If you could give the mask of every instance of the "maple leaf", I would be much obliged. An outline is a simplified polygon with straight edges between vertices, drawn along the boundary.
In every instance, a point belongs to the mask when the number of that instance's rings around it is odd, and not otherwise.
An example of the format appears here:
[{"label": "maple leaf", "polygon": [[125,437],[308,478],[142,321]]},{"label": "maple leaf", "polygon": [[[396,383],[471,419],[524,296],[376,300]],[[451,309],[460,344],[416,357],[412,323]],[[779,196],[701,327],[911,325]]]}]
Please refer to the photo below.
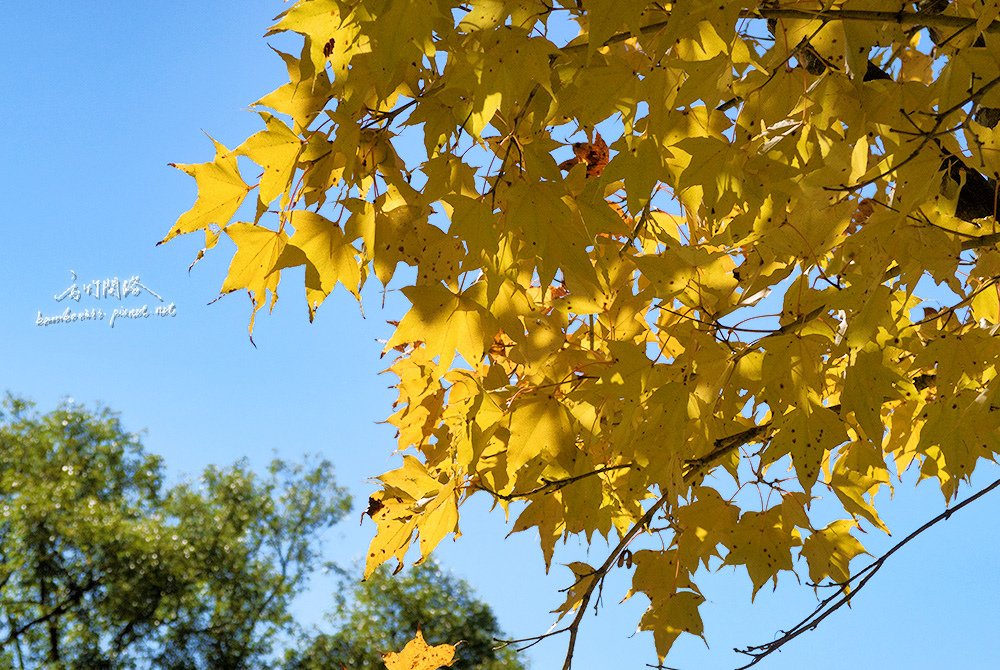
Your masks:
[{"label": "maple leaf", "polygon": [[540,455],[544,458],[553,459],[567,444],[572,443],[573,436],[571,420],[568,411],[552,396],[544,396],[539,398],[531,398],[513,408],[510,417],[510,435],[507,452],[508,471],[512,474],[534,457]]},{"label": "maple leaf", "polygon": [[524,531],[532,527],[537,527],[545,562],[546,573],[549,570],[554,552],[556,540],[564,534],[566,524],[561,520],[563,508],[560,498],[557,494],[537,497],[521,512],[514,525],[511,533]]},{"label": "maple leaf", "polygon": [[609,148],[599,133],[597,133],[593,142],[586,142],[574,143],[572,147],[575,157],[559,164],[559,168],[563,170],[569,170],[575,165],[581,163],[586,164],[586,177],[599,177],[602,173],[609,160]]},{"label": "maple leaf", "polygon": [[303,142],[291,129],[280,120],[265,112],[260,113],[267,127],[249,138],[233,152],[237,155],[246,156],[263,168],[264,172],[258,188],[259,198],[258,219],[267,205],[279,196],[287,192],[299,155],[302,150]]},{"label": "maple leaf", "polygon": [[[442,285],[411,286],[404,289],[404,293],[413,305],[399,324],[386,346],[387,350],[404,343],[424,342],[431,351],[440,352],[438,370],[445,370],[452,364],[456,351],[469,364],[476,365],[483,359],[498,328],[492,316],[485,310],[480,302],[485,286],[478,284],[458,295]],[[450,315],[443,321],[438,318],[443,313]]]},{"label": "maple leaf", "polygon": [[414,638],[408,642],[401,652],[388,652],[382,656],[387,670],[438,670],[443,667],[450,667],[454,661],[455,645],[445,644],[433,646],[429,646],[423,638],[422,632],[418,629]]},{"label": "maple leaf", "polygon": [[419,520],[414,513],[412,500],[399,498],[383,491],[378,491],[370,497],[368,510],[373,513],[368,514],[377,526],[377,533],[370,545],[366,558],[364,573],[366,579],[381,565],[394,558],[397,562],[396,572],[402,569],[406,554],[409,548]]},{"label": "maple leaf", "polygon": [[[335,93],[325,70],[319,70],[314,73],[311,69],[303,66],[308,57],[301,59],[289,54],[275,50],[284,61],[290,78],[289,82],[284,84],[258,100],[253,104],[264,106],[291,117],[295,123],[294,128],[297,132],[308,126],[320,113]],[[303,51],[309,51],[307,46]]]},{"label": "maple leaf", "polygon": [[804,541],[800,554],[808,560],[810,581],[818,585],[827,577],[834,583],[845,583],[850,576],[849,564],[852,559],[859,555],[867,553],[861,543],[849,533],[856,526],[855,522],[848,520],[839,520],[828,524],[825,528],[813,533]]},{"label": "maple leaf", "polygon": [[255,314],[266,303],[266,295],[269,291],[271,298],[270,304],[272,309],[277,299],[277,288],[280,278],[279,273],[273,271],[287,243],[288,236],[280,231],[273,231],[263,227],[248,223],[234,223],[224,230],[236,245],[237,250],[231,262],[229,270],[220,290],[223,294],[246,288],[250,295],[253,308],[249,326],[249,330],[252,336]]},{"label": "maple leaf", "polygon": [[823,407],[805,408],[794,408],[775,420],[773,424],[779,433],[772,438],[770,446],[763,457],[765,462],[769,462],[790,453],[793,467],[803,491],[809,494],[820,473],[820,466],[830,452],[847,440],[847,433],[840,418],[835,412]]},{"label": "maple leaf", "polygon": [[676,515],[682,529],[676,540],[680,557],[684,565],[696,565],[700,560],[707,566],[711,557],[720,557],[717,548],[736,528],[739,518],[739,508],[723,499],[715,489],[700,487],[694,496],[694,501],[676,510]]},{"label": "maple leaf", "polygon": [[639,630],[652,631],[659,662],[663,661],[677,637],[684,633],[703,636],[703,623],[697,608],[704,602],[704,597],[694,592],[683,591],[673,595],[658,607],[650,607],[643,615],[639,624]]},{"label": "maple leaf", "polygon": [[306,294],[311,321],[317,308],[332,291],[336,283],[340,283],[360,300],[361,270],[357,259],[358,253],[340,226],[321,215],[307,210],[294,210],[288,213],[288,222],[295,228],[275,266],[276,270],[307,263]]},{"label": "maple leaf", "polygon": [[[181,216],[167,234],[158,244],[162,244],[179,235],[205,229],[207,235],[209,226],[216,226],[221,229],[227,226],[251,188],[243,179],[239,172],[235,154],[213,139],[216,155],[212,162],[197,164],[169,164],[195,178],[198,188],[198,196],[193,207]],[[208,246],[215,244],[213,239]]]},{"label": "maple leaf", "polygon": [[724,565],[744,565],[753,584],[753,597],[765,583],[770,579],[776,587],[778,572],[785,570],[789,571],[793,568],[791,554],[792,547],[800,545],[801,541],[798,531],[785,520],[781,506],[775,506],[764,512],[746,512],[742,515],[736,527],[724,543],[729,551],[725,558]]}]

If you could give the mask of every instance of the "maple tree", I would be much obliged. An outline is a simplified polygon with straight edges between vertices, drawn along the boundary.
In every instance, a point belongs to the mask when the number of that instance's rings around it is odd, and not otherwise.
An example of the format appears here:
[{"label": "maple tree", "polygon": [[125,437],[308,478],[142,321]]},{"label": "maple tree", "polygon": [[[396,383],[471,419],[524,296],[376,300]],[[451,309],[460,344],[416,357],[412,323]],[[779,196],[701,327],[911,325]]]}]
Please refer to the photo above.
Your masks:
[{"label": "maple tree", "polygon": [[[632,569],[632,591],[650,600],[639,627],[652,632],[661,663],[680,634],[703,635],[697,575],[720,565],[744,566],[755,592],[787,570],[850,588],[852,560],[866,551],[855,533],[862,523],[886,531],[874,498],[905,472],[936,481],[949,502],[981,462],[998,453],[1000,281],[997,179],[1000,175],[1000,0],[759,0],[755,2],[608,0],[299,0],[283,12],[267,34],[299,34],[301,53],[281,53],[290,80],[255,103],[265,127],[233,150],[217,142],[212,162],[176,166],[197,179],[198,199],[164,237],[204,231],[204,254],[225,234],[237,247],[221,292],[248,291],[254,313],[275,301],[282,271],[302,266],[309,319],[338,283],[356,296],[371,277],[411,302],[386,344],[400,394],[392,415],[404,464],[383,476],[367,510],[377,526],[365,573],[394,558],[401,564],[416,541],[422,561],[446,535],[457,534],[460,504],[484,495],[515,518],[514,531],[536,530],[547,566],[560,539],[606,537],[611,550],[595,565],[577,562],[559,617],[567,617],[568,669],[583,616],[611,570]],[[825,490],[841,511],[831,519],[812,503]],[[257,184],[248,183],[240,158],[256,164]],[[752,650],[754,662],[774,648]]]}]

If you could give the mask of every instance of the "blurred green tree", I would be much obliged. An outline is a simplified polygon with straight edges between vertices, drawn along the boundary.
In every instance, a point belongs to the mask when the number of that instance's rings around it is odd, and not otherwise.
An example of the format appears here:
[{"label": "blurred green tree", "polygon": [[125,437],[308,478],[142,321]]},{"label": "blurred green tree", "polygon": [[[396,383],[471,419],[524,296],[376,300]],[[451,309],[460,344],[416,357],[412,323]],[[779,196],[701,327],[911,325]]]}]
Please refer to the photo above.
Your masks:
[{"label": "blurred green tree", "polygon": [[317,535],[349,511],[349,494],[335,484],[331,465],[325,461],[294,466],[275,459],[265,475],[255,474],[244,461],[227,468],[208,467],[197,483],[165,487],[162,459],[145,452],[136,435],[127,433],[111,411],[87,412],[69,403],[40,416],[29,402],[7,396],[0,417],[0,666],[15,668],[85,668],[246,669],[272,667],[276,641],[294,627],[288,607],[319,561]]},{"label": "blurred green tree", "polygon": [[338,595],[335,609],[331,617],[337,628],[335,634],[319,633],[304,638],[300,651],[287,652],[284,670],[384,670],[381,655],[385,650],[401,650],[420,628],[429,645],[462,640],[457,649],[453,670],[522,670],[525,666],[511,647],[496,649],[494,638],[504,637],[490,606],[476,598],[471,588],[465,581],[450,574],[431,559],[401,575],[393,575],[383,566],[363,582],[345,582],[345,587]]},{"label": "blurred green tree", "polygon": [[[226,468],[208,467],[197,482],[165,486],[163,459],[145,451],[136,434],[127,432],[111,410],[88,411],[70,402],[47,414],[39,414],[32,403],[8,395],[0,406],[0,667],[105,670],[148,668],[171,670],[250,670],[275,667],[275,658],[283,655],[288,670],[383,669],[382,653],[402,648],[420,626],[429,641],[461,640],[454,669],[519,670],[524,667],[512,649],[493,650],[501,629],[489,606],[475,598],[469,586],[430,561],[395,578],[382,568],[367,581],[347,586],[338,593],[330,619],[338,626],[335,633],[304,632],[291,616],[290,605],[320,563],[318,534],[341,519],[350,509],[350,495],[335,483],[332,465],[326,461],[291,464],[274,459],[264,475],[252,472],[244,461]],[[293,640],[297,649],[283,649]]]}]

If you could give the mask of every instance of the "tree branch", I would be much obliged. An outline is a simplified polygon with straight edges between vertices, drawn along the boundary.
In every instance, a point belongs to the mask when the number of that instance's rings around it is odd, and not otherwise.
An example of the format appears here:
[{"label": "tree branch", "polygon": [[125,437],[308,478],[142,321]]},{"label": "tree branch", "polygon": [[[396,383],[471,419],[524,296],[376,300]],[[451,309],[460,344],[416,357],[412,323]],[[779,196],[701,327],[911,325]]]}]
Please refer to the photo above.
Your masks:
[{"label": "tree branch", "polygon": [[[919,12],[834,9],[816,10],[792,9],[776,7],[741,11],[740,18],[747,19],[785,19],[818,20],[824,23],[853,21],[904,26],[916,26],[932,28],[954,28],[958,30],[965,30],[976,27],[977,18],[940,14],[931,14]],[[640,27],[638,34],[645,35],[654,33],[666,27],[670,21],[670,18]],[[613,35],[604,41],[600,47],[622,42],[636,36],[632,31]],[[573,53],[586,50],[591,46],[587,40],[579,43],[566,45],[559,50],[564,53]],[[1000,34],[1000,21],[994,21],[983,27],[982,33]]]},{"label": "tree branch", "polygon": [[[583,577],[592,577],[581,598],[574,619],[565,627],[531,639],[533,645],[542,639],[566,632],[570,634],[562,670],[571,670],[578,631],[594,593],[599,588],[608,572],[639,533],[648,528],[654,517],[667,505],[669,494],[664,494],[644,513],[621,539],[602,564],[591,574]],[[697,459],[691,459],[685,463],[687,470],[684,476],[684,483],[690,485],[710,466],[722,457],[763,436],[771,428],[771,423],[767,422],[716,440],[713,449],[707,454]],[[935,375],[923,374],[913,379],[914,386],[920,389],[926,388],[935,380]],[[983,494],[983,491],[949,511],[949,515]],[[907,538],[882,558],[882,561],[911,538]],[[828,407],[835,411],[839,409],[839,404]],[[862,577],[865,570],[854,577]],[[1000,485],[998,480],[992,487]]]},{"label": "tree branch", "polygon": [[888,558],[912,540],[941,521],[949,519],[951,515],[1000,486],[1000,478],[954,507],[946,510],[918,528],[892,547],[887,552],[843,583],[828,585],[837,587],[837,592],[821,601],[814,611],[774,641],[760,645],[754,645],[734,651],[750,656],[754,660],[736,670],[747,670],[803,633],[814,629],[826,618],[846,604],[861,591],[884,564]]},{"label": "tree branch", "polygon": [[18,640],[24,632],[37,625],[46,623],[70,610],[72,606],[79,602],[85,594],[100,585],[100,579],[92,578],[83,586],[72,590],[70,594],[61,602],[45,613],[11,631],[7,637],[0,642],[0,648]]},{"label": "tree branch", "polygon": [[562,479],[545,481],[542,485],[525,492],[504,494],[492,490],[479,483],[473,484],[474,488],[481,490],[501,500],[510,501],[526,498],[539,493],[556,491],[578,481],[597,475],[617,470],[633,468],[635,464],[625,463],[600,468],[578,475]]},{"label": "tree branch", "polygon": [[[939,27],[965,29],[976,26],[977,18],[940,14],[932,14],[921,12],[834,9],[820,10],[812,10],[777,8],[761,8],[755,11],[741,13],[742,18],[820,20],[824,22],[847,21],[880,23],[878,24],[893,23],[902,26]],[[983,28],[984,33],[1000,33],[1000,22],[994,21]]]},{"label": "tree branch", "polygon": [[[765,422],[734,434],[715,440],[713,449],[703,456],[684,462],[687,469],[684,482],[689,483],[709,466],[718,460],[738,449],[759,439],[771,428],[772,422]],[[936,376],[932,374],[922,374],[912,379],[914,386],[919,390],[925,389],[932,383]],[[839,403],[826,408],[833,411],[839,411],[841,406]]]},{"label": "tree branch", "polygon": [[629,530],[622,538],[602,565],[596,569],[580,601],[577,612],[572,621],[564,630],[569,632],[570,637],[566,655],[563,666],[563,670],[571,670],[575,644],[580,624],[595,590],[611,568],[617,561],[618,556],[624,551],[635,537],[648,526],[657,513],[667,504],[669,494],[663,494]]}]

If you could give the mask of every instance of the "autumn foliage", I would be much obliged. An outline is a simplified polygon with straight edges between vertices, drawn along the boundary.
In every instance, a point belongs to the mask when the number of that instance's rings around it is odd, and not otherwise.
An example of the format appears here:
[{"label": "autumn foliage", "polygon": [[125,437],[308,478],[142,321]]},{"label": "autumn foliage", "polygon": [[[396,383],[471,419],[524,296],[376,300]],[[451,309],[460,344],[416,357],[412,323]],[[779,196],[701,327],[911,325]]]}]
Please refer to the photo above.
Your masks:
[{"label": "autumn foliage", "polygon": [[[652,631],[661,661],[682,632],[701,636],[699,573],[723,565],[744,566],[755,592],[788,570],[840,584],[864,549],[856,536],[860,525],[886,530],[873,499],[898,473],[935,480],[949,500],[979,465],[1000,452],[999,232],[995,218],[1000,167],[1000,1],[907,2],[872,0],[648,3],[642,0],[363,0],[299,0],[280,15],[268,34],[297,33],[302,52],[282,54],[290,79],[256,103],[264,128],[232,150],[218,143],[212,162],[176,166],[198,180],[198,200],[165,237],[203,231],[207,250],[225,235],[236,248],[221,292],[249,292],[253,312],[275,301],[282,271],[303,266],[309,318],[339,283],[355,297],[370,280],[401,290],[411,304],[385,345],[400,394],[392,415],[403,466],[381,476],[368,510],[377,527],[365,571],[406,558],[414,542],[423,558],[458,527],[461,504],[482,495],[513,515],[513,531],[535,531],[547,566],[563,537],[608,538],[606,558],[577,564],[558,616],[567,618],[568,669],[581,618],[610,570],[632,570],[632,592],[650,600],[639,628]],[[838,503],[838,518],[818,515],[812,502],[820,492]]]}]

